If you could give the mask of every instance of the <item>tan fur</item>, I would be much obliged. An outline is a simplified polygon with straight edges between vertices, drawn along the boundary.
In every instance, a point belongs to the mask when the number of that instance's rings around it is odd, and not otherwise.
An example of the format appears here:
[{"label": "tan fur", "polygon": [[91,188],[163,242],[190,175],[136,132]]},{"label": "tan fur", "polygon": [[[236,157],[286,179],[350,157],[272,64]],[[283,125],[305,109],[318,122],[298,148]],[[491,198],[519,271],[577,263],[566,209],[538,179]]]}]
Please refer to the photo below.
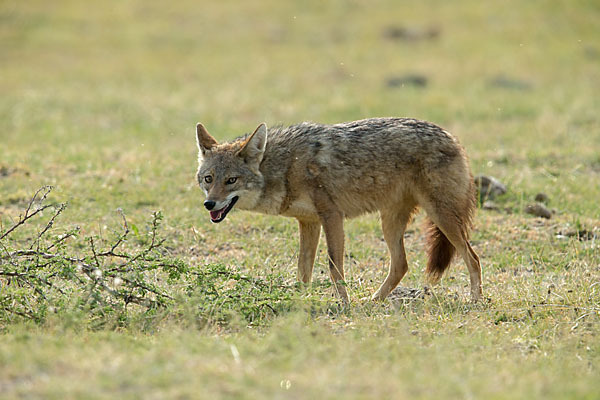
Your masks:
[{"label": "tan fur", "polygon": [[[304,123],[286,128],[275,128],[268,131],[263,123],[253,133],[228,143],[218,144],[199,123],[197,133],[200,166],[198,172],[198,180],[209,200],[215,203],[215,209],[223,209],[234,203],[236,208],[271,214],[295,217],[299,222],[300,236],[300,254],[298,262],[298,278],[303,282],[310,282],[320,228],[324,230],[327,242],[331,277],[341,298],[347,301],[343,264],[344,244],[343,220],[369,212],[380,211],[384,236],[389,249],[391,261],[388,276],[374,295],[374,299],[384,299],[397,285],[408,270],[403,238],[406,226],[418,206],[424,208],[430,220],[428,239],[429,262],[426,270],[432,281],[438,281],[448,266],[455,251],[462,256],[469,270],[472,299],[481,299],[481,270],[478,258],[468,241],[475,201],[474,186],[464,151],[456,139],[434,124],[413,119],[393,118],[375,118],[334,125]],[[232,185],[226,181],[233,177],[237,180]]]}]

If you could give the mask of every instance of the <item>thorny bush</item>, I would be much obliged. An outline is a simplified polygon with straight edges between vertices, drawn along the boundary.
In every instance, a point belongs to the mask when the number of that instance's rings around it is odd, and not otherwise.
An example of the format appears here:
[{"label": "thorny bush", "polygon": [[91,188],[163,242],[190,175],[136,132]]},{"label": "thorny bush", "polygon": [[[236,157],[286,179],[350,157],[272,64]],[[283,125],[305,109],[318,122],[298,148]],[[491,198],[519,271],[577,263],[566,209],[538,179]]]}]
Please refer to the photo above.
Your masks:
[{"label": "thorny bush", "polygon": [[[181,260],[169,256],[158,233],[162,216],[161,212],[154,212],[143,236],[135,225],[129,224],[123,212],[118,210],[124,227],[109,240],[94,236],[81,237],[79,227],[58,233],[55,227],[57,220],[68,204],[50,204],[47,199],[53,187],[47,186],[37,191],[22,214],[4,230],[4,220],[0,226],[0,326],[22,319],[43,323],[52,315],[67,317],[76,314],[83,317],[92,328],[114,328],[126,325],[137,316],[146,321],[168,318],[180,318],[199,326],[210,324],[226,324],[235,319],[256,325],[263,323],[273,316],[294,308],[299,296],[293,284],[288,282],[280,275],[271,274],[260,279],[247,277],[223,265],[207,265],[200,267],[191,267]],[[38,228],[35,234],[22,235],[15,239],[15,233],[28,224]],[[141,244],[129,239],[133,232],[137,239],[142,238]],[[324,288],[328,285],[324,283],[316,287]]]}]

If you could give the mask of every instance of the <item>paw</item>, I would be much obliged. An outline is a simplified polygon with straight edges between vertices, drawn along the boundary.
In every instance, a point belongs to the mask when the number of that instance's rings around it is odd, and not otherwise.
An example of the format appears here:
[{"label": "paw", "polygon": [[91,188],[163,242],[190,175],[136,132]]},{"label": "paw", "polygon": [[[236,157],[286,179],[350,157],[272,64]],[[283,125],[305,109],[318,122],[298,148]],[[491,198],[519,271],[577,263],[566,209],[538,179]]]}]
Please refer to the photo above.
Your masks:
[{"label": "paw", "polygon": [[482,291],[480,288],[479,290],[471,291],[471,302],[474,303],[480,303],[483,299]]},{"label": "paw", "polygon": [[372,302],[382,302],[388,296],[382,296],[380,292],[379,291],[375,293],[369,298],[366,298]]}]

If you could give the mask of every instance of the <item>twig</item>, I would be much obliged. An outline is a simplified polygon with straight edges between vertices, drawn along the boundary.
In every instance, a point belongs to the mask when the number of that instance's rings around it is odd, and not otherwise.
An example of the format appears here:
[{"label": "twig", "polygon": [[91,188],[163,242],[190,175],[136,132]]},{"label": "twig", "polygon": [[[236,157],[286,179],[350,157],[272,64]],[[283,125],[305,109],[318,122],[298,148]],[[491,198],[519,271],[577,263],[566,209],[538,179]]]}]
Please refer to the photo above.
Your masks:
[{"label": "twig", "polygon": [[44,190],[47,190],[42,196],[40,200],[40,204],[44,201],[53,188],[52,186],[44,186],[38,190],[31,199],[28,205],[24,215],[20,216],[19,221],[10,228],[1,236],[0,235],[0,240],[4,239],[8,235],[17,228],[22,225],[28,220],[40,212],[51,206],[52,205],[46,205],[41,207],[32,214],[29,214],[34,203],[39,194]]},{"label": "twig", "polygon": [[6,246],[1,242],[0,241],[0,245],[6,254],[6,256],[0,256],[0,260],[7,259],[7,258],[10,259],[9,263],[15,267],[17,267],[18,266],[14,260],[12,258],[11,254]]},{"label": "twig", "polygon": [[89,241],[93,257],[97,268],[100,269],[100,261],[99,263],[98,255],[95,249],[94,241],[93,237],[89,237]]},{"label": "twig", "polygon": [[55,213],[48,222],[44,228],[38,235],[37,239],[31,244],[30,249],[32,249],[36,243],[39,247],[39,242],[43,235],[53,226],[54,222],[59,215],[63,212],[67,205],[66,203],[61,203]]},{"label": "twig", "polygon": [[5,307],[3,307],[3,310],[18,315],[22,317],[31,319],[35,319],[35,316],[31,313],[27,313],[16,310],[11,308]]},{"label": "twig", "polygon": [[[146,306],[155,307],[158,303],[149,299],[145,299],[141,297],[132,295],[123,295],[117,291],[113,290],[101,281],[100,279],[93,275],[93,270],[89,266],[84,271],[88,277],[94,281],[94,284],[115,298],[119,298],[123,299],[127,303],[134,303],[142,306]],[[159,296],[163,294],[158,293]],[[156,292],[152,292],[156,294]]]},{"label": "twig", "polygon": [[102,252],[97,255],[100,256],[110,256],[129,259],[132,258],[128,255],[115,253],[115,250],[126,240],[129,233],[130,232],[128,223],[126,217],[121,208],[117,209],[117,211],[121,216],[123,220],[124,232],[120,235],[115,243],[111,247],[108,251]]},{"label": "twig", "polygon": [[66,241],[67,239],[72,237],[76,237],[80,230],[80,229],[81,228],[77,227],[59,237],[49,246],[45,248],[45,252],[49,251],[54,248]]},{"label": "twig", "polygon": [[0,236],[0,241],[6,237],[16,229],[35,216],[46,209],[52,206],[51,204],[44,205],[40,207],[32,213],[30,214],[33,204],[40,193],[44,190],[46,190],[39,201],[41,205],[53,188],[52,186],[44,186],[37,191],[32,198],[29,203],[24,215],[20,216],[19,220],[10,228]]}]

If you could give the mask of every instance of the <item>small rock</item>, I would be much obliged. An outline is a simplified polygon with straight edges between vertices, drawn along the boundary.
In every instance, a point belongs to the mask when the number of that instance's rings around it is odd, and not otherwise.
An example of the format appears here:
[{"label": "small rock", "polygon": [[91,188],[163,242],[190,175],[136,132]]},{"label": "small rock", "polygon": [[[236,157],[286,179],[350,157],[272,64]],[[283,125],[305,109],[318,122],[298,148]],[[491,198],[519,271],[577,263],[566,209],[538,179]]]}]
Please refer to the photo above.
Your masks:
[{"label": "small rock", "polygon": [[422,289],[404,287],[402,286],[398,286],[390,293],[389,297],[391,300],[408,299],[424,299],[425,295],[429,295],[430,293],[428,288],[426,287]]},{"label": "small rock", "polygon": [[389,77],[386,81],[386,86],[390,88],[409,86],[418,87],[426,87],[428,82],[427,77],[421,75],[413,74],[406,75]]},{"label": "small rock", "polygon": [[489,84],[494,87],[508,89],[522,90],[524,91],[533,89],[533,85],[529,82],[512,78],[508,78],[504,76],[499,76],[490,80]]},{"label": "small rock", "polygon": [[506,186],[499,181],[494,177],[482,175],[479,175],[474,178],[474,182],[477,188],[479,194],[478,196],[481,205],[487,200],[493,200],[496,196],[504,194],[507,192]]},{"label": "small rock", "polygon": [[584,50],[585,57],[590,60],[595,60],[600,59],[600,51],[598,48],[590,46],[586,46]]},{"label": "small rock", "polygon": [[557,234],[557,238],[569,238],[574,237],[578,239],[576,240],[583,241],[594,240],[600,237],[596,232],[585,229],[581,229],[574,231],[560,232]]},{"label": "small rock", "polygon": [[525,209],[525,213],[544,218],[549,219],[552,217],[552,212],[541,203],[534,203],[536,204],[531,204],[526,206]]},{"label": "small rock", "polygon": [[549,198],[548,195],[542,192],[536,194],[535,199],[536,202],[547,204],[549,202]]},{"label": "small rock", "polygon": [[0,165],[0,177],[5,177],[10,175],[13,173],[13,169],[8,167],[4,165]]},{"label": "small rock", "polygon": [[577,238],[579,241],[583,241],[592,240],[598,238],[598,236],[595,232],[584,229],[582,229],[577,231]]},{"label": "small rock", "polygon": [[482,205],[482,209],[487,210],[495,211],[499,211],[500,210],[498,206],[492,201],[490,200],[485,200]]},{"label": "small rock", "polygon": [[384,29],[383,34],[384,37],[391,40],[401,40],[409,42],[414,42],[426,40],[431,40],[436,39],[440,36],[441,30],[440,28],[435,26],[424,28],[411,28],[399,26],[391,26]]},{"label": "small rock", "polygon": [[0,178],[5,177],[11,176],[12,175],[18,173],[22,174],[26,176],[30,176],[30,172],[24,168],[7,166],[9,165],[0,164]]}]

